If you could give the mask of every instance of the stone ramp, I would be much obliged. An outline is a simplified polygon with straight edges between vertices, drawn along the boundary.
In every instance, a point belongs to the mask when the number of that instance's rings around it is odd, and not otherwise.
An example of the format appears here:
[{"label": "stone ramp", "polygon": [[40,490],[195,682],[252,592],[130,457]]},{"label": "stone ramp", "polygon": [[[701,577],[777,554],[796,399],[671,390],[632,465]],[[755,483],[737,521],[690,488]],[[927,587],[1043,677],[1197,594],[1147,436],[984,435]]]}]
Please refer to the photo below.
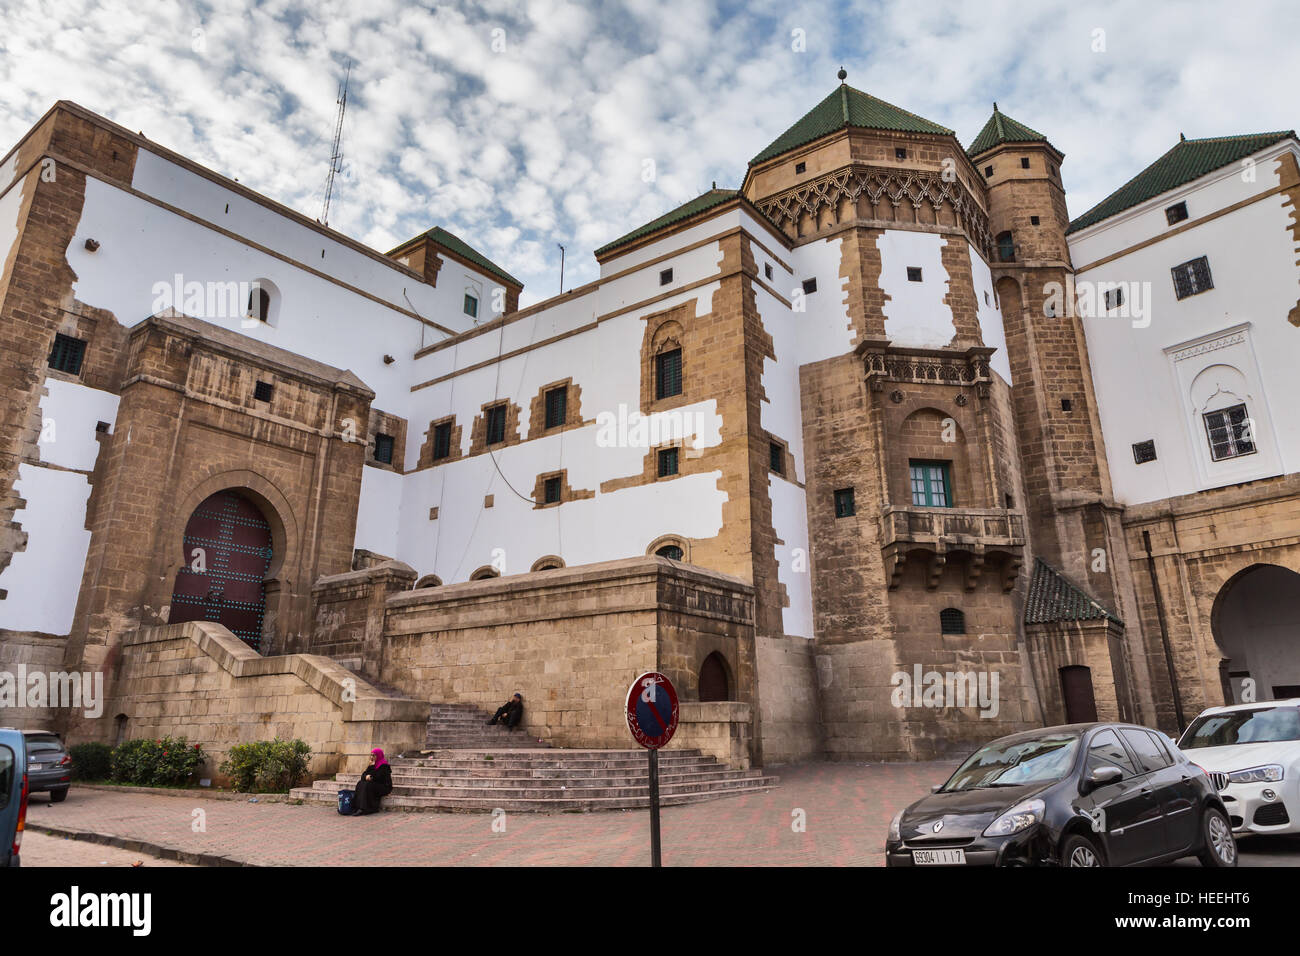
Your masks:
[{"label": "stone ramp", "polygon": [[[644,750],[570,750],[536,749],[449,749],[418,757],[401,757],[392,761],[394,790],[384,801],[385,807],[473,811],[560,812],[645,808],[649,805],[648,761]],[[673,750],[660,752],[660,802],[666,806],[694,803],[725,796],[768,790],[779,780],[758,770],[733,770],[697,750]],[[335,804],[338,790],[354,785],[359,774],[339,774],[332,780],[317,780],[311,788],[294,788],[290,796],[318,803]]]}]

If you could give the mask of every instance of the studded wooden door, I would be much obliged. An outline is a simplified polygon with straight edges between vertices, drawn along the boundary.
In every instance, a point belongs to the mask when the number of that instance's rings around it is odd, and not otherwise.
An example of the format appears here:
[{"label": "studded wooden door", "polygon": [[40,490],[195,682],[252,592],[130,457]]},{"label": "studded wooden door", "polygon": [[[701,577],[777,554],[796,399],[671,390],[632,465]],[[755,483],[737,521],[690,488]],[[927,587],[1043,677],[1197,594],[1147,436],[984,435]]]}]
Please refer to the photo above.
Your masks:
[{"label": "studded wooden door", "polygon": [[258,507],[237,492],[228,490],[214,494],[201,503],[190,518],[184,533],[184,554],[186,563],[177,574],[168,622],[205,621],[220,623],[255,649],[260,649],[265,603],[264,579],[272,558],[271,528]]}]

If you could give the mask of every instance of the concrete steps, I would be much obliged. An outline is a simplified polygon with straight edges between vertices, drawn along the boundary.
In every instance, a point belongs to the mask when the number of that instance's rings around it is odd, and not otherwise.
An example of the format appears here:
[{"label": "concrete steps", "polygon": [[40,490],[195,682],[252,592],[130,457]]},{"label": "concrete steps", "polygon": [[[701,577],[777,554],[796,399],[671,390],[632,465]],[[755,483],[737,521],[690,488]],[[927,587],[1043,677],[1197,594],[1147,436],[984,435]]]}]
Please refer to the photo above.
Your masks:
[{"label": "concrete steps", "polygon": [[491,715],[471,704],[432,704],[426,732],[427,749],[431,750],[489,748],[509,749],[550,747],[543,740],[533,737],[521,726],[512,731],[500,725],[488,725]]}]

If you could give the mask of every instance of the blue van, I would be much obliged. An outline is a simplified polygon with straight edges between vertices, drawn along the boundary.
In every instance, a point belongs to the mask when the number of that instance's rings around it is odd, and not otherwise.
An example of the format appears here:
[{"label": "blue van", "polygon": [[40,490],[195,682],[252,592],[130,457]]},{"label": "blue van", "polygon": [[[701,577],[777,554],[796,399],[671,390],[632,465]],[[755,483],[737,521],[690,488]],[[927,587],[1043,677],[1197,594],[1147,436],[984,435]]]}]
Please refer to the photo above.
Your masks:
[{"label": "blue van", "polygon": [[27,761],[24,735],[20,731],[0,727],[0,867],[16,867],[20,865],[19,852],[26,815],[28,794]]}]

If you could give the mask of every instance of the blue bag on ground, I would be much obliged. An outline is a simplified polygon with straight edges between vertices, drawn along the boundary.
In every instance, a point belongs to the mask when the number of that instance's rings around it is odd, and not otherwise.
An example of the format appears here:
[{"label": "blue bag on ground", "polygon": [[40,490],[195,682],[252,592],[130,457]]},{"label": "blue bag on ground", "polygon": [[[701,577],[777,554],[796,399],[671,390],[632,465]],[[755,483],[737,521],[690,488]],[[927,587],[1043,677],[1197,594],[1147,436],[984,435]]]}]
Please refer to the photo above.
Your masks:
[{"label": "blue bag on ground", "polygon": [[352,815],[354,812],[354,803],[355,791],[346,789],[338,790],[338,813],[342,815]]}]

